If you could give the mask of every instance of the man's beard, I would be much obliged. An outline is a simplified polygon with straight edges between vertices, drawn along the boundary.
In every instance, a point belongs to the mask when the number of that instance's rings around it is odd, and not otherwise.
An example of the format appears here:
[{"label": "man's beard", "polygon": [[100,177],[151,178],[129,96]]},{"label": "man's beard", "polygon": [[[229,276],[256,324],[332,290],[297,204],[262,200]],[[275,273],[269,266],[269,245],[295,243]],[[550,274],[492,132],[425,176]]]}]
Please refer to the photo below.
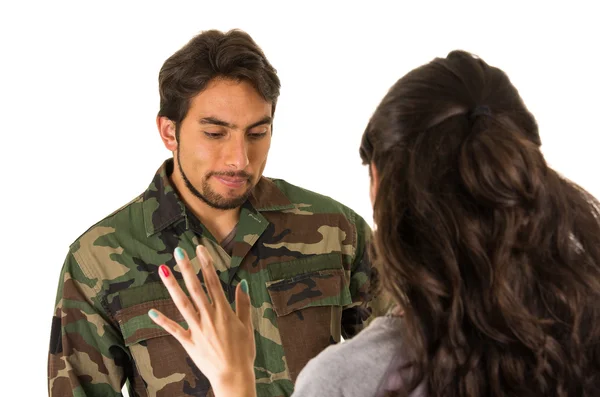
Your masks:
[{"label": "man's beard", "polygon": [[[195,188],[187,177],[181,165],[180,155],[180,151],[177,152],[178,167],[187,188],[193,195],[200,199],[213,208],[221,210],[228,210],[238,208],[247,200],[251,193],[253,188],[250,182],[250,175],[244,172],[210,172],[204,176],[202,183],[202,193]],[[232,177],[245,178],[248,180],[249,187],[242,195],[229,199],[226,198],[213,190],[210,186],[208,180],[212,175],[220,175]]]}]

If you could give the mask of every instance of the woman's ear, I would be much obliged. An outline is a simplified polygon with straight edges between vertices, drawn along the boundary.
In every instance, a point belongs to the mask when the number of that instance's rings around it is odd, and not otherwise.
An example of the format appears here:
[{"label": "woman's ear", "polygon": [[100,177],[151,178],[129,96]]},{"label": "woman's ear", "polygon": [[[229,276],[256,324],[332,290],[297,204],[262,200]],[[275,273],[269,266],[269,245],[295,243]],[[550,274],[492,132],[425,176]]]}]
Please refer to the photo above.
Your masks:
[{"label": "woman's ear", "polygon": [[370,197],[372,205],[374,205],[379,186],[379,178],[377,169],[372,161],[369,165],[370,171]]}]

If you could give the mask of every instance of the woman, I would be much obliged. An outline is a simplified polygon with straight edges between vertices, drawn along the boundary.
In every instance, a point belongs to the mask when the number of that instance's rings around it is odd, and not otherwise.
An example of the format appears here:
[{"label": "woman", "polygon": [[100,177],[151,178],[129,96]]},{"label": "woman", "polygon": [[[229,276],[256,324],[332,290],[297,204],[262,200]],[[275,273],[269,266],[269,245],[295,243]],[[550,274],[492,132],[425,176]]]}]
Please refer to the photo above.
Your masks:
[{"label": "woman", "polygon": [[[600,394],[600,204],[592,196],[548,167],[541,152],[537,124],[504,72],[467,53],[456,51],[409,72],[392,87],[373,115],[363,136],[360,152],[363,162],[369,165],[375,224],[374,255],[386,278],[382,278],[383,286],[403,311],[402,317],[392,314],[378,319],[353,339],[325,350],[308,364],[298,378],[294,396],[372,396],[395,395],[430,396],[594,396]],[[153,319],[178,339],[213,386],[216,396],[254,396],[254,342],[245,282],[237,288],[237,315],[230,309],[205,249],[198,248],[211,305],[185,258],[180,266],[199,315],[174,280],[162,279],[190,325],[187,331],[153,310]],[[344,359],[348,357],[365,357],[362,361]]]}]

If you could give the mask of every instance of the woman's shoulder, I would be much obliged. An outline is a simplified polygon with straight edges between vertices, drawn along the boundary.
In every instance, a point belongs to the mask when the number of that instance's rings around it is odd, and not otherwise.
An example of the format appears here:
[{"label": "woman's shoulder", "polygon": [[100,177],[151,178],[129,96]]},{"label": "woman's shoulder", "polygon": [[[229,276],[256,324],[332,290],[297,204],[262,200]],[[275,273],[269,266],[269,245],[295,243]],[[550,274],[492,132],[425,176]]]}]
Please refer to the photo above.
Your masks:
[{"label": "woman's shoulder", "polygon": [[392,360],[398,355],[401,344],[401,317],[383,316],[373,320],[371,324],[355,337],[338,344],[330,346],[310,361],[302,371],[297,379],[294,396],[298,397],[314,395],[342,396],[346,397],[375,395],[376,391]]}]

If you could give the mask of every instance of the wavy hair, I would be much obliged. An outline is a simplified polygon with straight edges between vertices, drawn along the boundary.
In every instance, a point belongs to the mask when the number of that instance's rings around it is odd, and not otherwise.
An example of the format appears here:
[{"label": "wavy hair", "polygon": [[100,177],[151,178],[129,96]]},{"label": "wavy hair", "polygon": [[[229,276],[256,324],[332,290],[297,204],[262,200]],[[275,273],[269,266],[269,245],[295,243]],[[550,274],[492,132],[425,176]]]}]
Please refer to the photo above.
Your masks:
[{"label": "wavy hair", "polygon": [[381,269],[383,287],[404,310],[403,347],[404,364],[396,370],[406,378],[405,386],[392,395],[405,395],[419,385],[424,385],[431,396],[597,396],[600,392],[600,205],[594,197],[550,168],[542,155],[537,123],[505,73],[469,53],[454,50],[445,58],[439,58],[406,74],[391,88],[374,113],[363,136],[360,153],[364,163],[375,166],[380,180],[374,206],[374,219],[377,226],[374,248]]}]

